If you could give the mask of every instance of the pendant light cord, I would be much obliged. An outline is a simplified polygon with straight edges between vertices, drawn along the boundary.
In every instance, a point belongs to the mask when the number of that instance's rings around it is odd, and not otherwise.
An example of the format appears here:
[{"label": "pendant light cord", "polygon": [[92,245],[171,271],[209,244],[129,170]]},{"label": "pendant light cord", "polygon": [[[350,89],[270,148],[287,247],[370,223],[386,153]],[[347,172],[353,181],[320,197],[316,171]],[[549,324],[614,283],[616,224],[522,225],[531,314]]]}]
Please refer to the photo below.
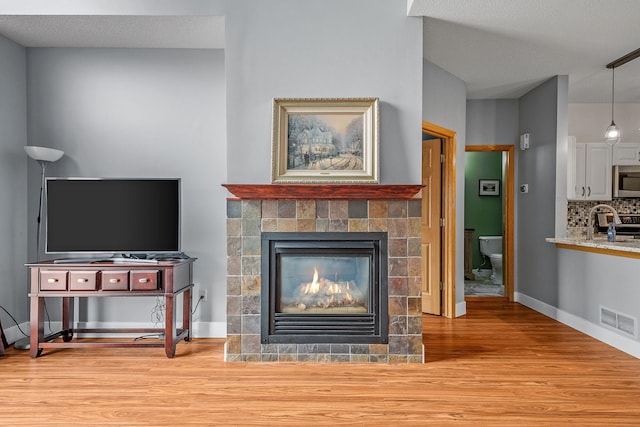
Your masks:
[{"label": "pendant light cord", "polygon": [[615,67],[612,67],[612,100],[611,104],[612,114],[612,125],[614,122],[614,98],[615,78]]}]

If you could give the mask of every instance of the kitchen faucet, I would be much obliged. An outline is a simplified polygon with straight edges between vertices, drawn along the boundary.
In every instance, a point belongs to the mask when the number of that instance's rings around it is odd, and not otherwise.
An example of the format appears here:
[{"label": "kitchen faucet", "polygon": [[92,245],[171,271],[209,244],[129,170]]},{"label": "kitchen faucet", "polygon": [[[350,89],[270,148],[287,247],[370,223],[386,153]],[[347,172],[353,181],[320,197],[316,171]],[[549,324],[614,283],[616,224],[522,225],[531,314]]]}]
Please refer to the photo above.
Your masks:
[{"label": "kitchen faucet", "polygon": [[610,210],[613,214],[613,220],[614,224],[620,224],[622,223],[616,210],[616,209],[609,205],[605,204],[599,204],[593,207],[589,210],[588,220],[587,235],[586,240],[593,240],[593,214],[597,208],[606,208]]}]

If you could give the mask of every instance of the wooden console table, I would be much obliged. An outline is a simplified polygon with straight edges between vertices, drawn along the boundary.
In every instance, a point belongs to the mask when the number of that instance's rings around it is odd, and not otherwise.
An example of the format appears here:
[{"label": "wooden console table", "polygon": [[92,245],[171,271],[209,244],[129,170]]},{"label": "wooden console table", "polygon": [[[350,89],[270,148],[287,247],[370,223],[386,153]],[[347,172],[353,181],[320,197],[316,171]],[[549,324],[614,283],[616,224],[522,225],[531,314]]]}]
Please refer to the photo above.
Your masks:
[{"label": "wooden console table", "polygon": [[[182,340],[189,341],[191,337],[192,266],[195,259],[161,261],[156,264],[129,262],[86,262],[56,263],[49,261],[27,264],[30,271],[30,356],[34,358],[39,356],[44,348],[123,347],[163,347],[168,358],[175,357],[177,343]],[[74,302],[76,297],[149,297],[160,296],[165,298],[165,319],[163,328],[124,328],[74,329]],[[73,341],[74,335],[84,333],[96,334],[151,333],[164,334],[164,338],[161,342],[153,341]],[[60,297],[62,301],[62,327],[60,331],[44,336],[45,311],[44,298]],[[176,298],[182,295],[182,324],[180,328],[176,326],[177,309]]]}]

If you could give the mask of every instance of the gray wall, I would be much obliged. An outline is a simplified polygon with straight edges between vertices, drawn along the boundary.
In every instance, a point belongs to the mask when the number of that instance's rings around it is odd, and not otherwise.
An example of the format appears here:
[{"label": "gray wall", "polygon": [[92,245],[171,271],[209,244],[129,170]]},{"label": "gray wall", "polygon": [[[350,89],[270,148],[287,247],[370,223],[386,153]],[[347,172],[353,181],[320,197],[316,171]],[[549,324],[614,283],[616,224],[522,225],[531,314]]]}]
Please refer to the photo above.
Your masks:
[{"label": "gray wall", "polygon": [[[22,147],[27,144],[26,112],[26,56],[24,48],[0,35],[0,201],[0,266],[0,304],[20,322],[28,320],[27,276],[24,265],[27,261],[27,156]],[[14,322],[0,309],[0,319],[10,342],[21,337],[12,327]],[[35,221],[36,216],[29,217]]]},{"label": "gray wall", "polygon": [[[47,175],[91,177],[178,177],[182,179],[182,249],[197,259],[194,270],[194,280],[197,287],[208,288],[210,301],[201,303],[195,319],[225,325],[226,266],[225,221],[225,191],[220,185],[226,178],[226,134],[224,50],[37,48],[27,50],[28,69],[29,144],[55,147],[65,151],[65,155]],[[146,298],[120,301],[113,299],[94,299],[91,316],[83,320],[148,321],[153,303]],[[31,172],[30,195],[37,195],[39,182],[35,168]]]},{"label": "gray wall", "polygon": [[529,133],[531,148],[519,154],[518,165],[518,184],[529,183],[529,194],[518,194],[516,248],[516,262],[517,292],[556,307],[558,303],[558,274],[557,248],[545,241],[545,237],[553,237],[555,232],[556,207],[556,166],[558,135],[562,133],[567,134],[566,119],[566,107],[564,118],[558,116],[560,103],[563,99],[566,106],[567,76],[559,76],[551,79],[521,97],[519,108],[520,133]]},{"label": "gray wall", "polygon": [[[228,183],[270,182],[271,106],[272,97],[379,97],[381,102],[381,182],[386,183],[420,183],[420,135],[422,75],[422,18],[406,17],[406,1],[361,0],[314,3],[283,0],[217,2],[212,6],[196,0],[187,2],[184,8],[188,13],[225,12],[226,40],[225,52],[185,50],[67,49],[29,49],[28,75],[29,89],[29,143],[62,149],[67,154],[49,170],[51,176],[180,176],[183,180],[183,250],[199,259],[195,266],[195,283],[209,289],[209,303],[202,303],[195,320],[200,320],[201,335],[222,336],[225,332],[225,294],[226,247],[224,242],[226,192],[219,184]],[[145,321],[153,302],[109,301],[89,301],[93,305],[85,321]],[[147,10],[120,8],[105,3],[104,8],[83,13],[130,14]],[[30,168],[29,200],[38,200],[37,170]],[[149,13],[176,13],[170,7]],[[16,4],[16,13],[31,13]],[[82,4],[70,8],[80,13]]]},{"label": "gray wall", "polygon": [[466,104],[467,108],[466,113],[466,145],[519,145],[519,99],[492,99],[490,100],[468,100]]},{"label": "gray wall", "polygon": [[466,87],[464,82],[431,62],[423,60],[423,92],[422,101],[423,109],[422,116],[423,120],[456,132],[456,211],[457,215],[456,222],[456,270],[455,274],[456,288],[456,317],[466,314],[466,305],[464,301],[464,278],[463,274],[464,254],[464,220],[463,216],[464,210],[464,164],[466,133]]},{"label": "gray wall", "polygon": [[234,2],[229,4],[226,17],[226,45],[228,113],[228,183],[270,183],[271,175],[271,125],[272,97],[336,97],[378,97],[381,103],[380,180],[384,184],[398,183],[413,184],[421,182],[420,133],[421,109],[422,19],[406,16],[406,0],[328,0],[320,2],[305,2],[284,0]]},{"label": "gray wall", "polygon": [[[420,183],[421,165],[419,160],[421,107],[422,19],[407,17],[405,0],[377,1],[356,0],[347,2],[335,0],[321,4],[284,1],[256,2],[230,2],[226,7],[226,44],[223,62],[221,52],[182,50],[68,49],[29,49],[29,143],[57,147],[67,153],[55,166],[55,174],[63,176],[177,176],[183,177],[183,249],[198,260],[195,266],[195,282],[209,289],[209,303],[201,303],[201,322],[213,322],[201,334],[224,336],[225,308],[225,192],[220,183],[270,182],[271,106],[272,97],[379,97],[381,101],[381,181],[385,183]],[[87,321],[114,320],[135,321],[147,320],[150,303],[119,301],[91,301],[93,314]],[[38,193],[34,182],[29,194]],[[315,19],[292,19],[311,16]]]},{"label": "gray wall", "polygon": [[608,332],[606,327],[600,326],[600,306],[636,319],[636,334],[640,317],[640,290],[638,286],[638,277],[640,277],[640,264],[634,259],[563,249],[558,249],[558,302],[555,306],[558,310],[549,314],[584,332],[640,358],[640,345],[638,336],[633,337],[619,332]]}]

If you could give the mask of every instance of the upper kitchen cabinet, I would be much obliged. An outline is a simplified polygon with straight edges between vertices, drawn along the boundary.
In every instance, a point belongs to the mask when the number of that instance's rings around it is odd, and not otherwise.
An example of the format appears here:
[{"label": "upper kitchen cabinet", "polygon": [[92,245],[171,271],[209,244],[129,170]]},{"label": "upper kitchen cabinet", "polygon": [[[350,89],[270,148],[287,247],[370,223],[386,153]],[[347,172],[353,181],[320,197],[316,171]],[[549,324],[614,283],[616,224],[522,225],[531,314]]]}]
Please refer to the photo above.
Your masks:
[{"label": "upper kitchen cabinet", "polygon": [[608,201],[612,200],[612,147],[604,143],[579,143],[575,141],[575,137],[569,137],[568,174],[568,200],[591,200]]},{"label": "upper kitchen cabinet", "polygon": [[619,143],[613,147],[613,165],[640,165],[640,143]]}]

